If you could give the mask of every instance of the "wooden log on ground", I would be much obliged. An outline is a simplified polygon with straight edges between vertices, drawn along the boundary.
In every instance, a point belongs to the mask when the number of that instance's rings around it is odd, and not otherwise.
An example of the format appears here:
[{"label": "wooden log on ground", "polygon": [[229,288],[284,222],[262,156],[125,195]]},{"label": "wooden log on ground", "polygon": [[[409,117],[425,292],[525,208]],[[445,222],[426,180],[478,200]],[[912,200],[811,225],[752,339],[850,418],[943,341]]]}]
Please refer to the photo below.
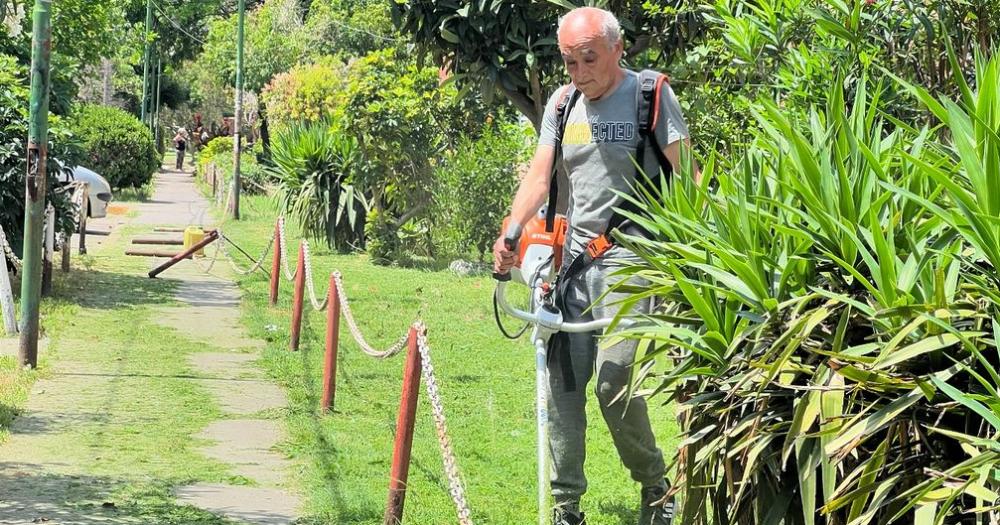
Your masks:
[{"label": "wooden log on ground", "polygon": [[148,238],[135,238],[131,241],[133,245],[183,245],[183,239],[171,238],[159,238],[152,237]]},{"label": "wooden log on ground", "polygon": [[[125,254],[131,256],[155,257],[172,258],[178,255],[177,252],[164,249],[147,249],[134,248],[126,250]],[[185,258],[191,259],[190,255]]]}]

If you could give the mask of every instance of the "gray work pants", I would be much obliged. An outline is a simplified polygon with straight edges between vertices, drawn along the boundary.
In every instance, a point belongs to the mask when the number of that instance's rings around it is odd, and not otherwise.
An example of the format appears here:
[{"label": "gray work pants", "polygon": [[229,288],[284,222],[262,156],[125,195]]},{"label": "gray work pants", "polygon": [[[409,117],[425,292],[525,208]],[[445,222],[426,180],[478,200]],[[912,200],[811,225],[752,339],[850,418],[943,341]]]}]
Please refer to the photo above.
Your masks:
[{"label": "gray work pants", "polygon": [[[584,472],[587,386],[596,369],[597,377],[595,392],[603,417],[609,429],[621,460],[634,480],[647,487],[663,483],[665,468],[662,452],[656,445],[644,399],[618,395],[628,387],[638,341],[626,341],[598,350],[598,333],[569,334],[569,345],[576,386],[575,391],[566,391],[561,364],[555,359],[549,359],[548,426],[551,464],[551,490],[557,505],[578,502],[588,487]],[[618,268],[603,261],[597,261],[570,280],[565,298],[564,319],[568,321],[586,321],[614,316],[620,307],[615,303],[628,296],[621,293],[610,294],[587,311],[593,302],[598,300],[613,283],[621,278],[610,275]],[[650,311],[649,301],[644,301],[632,310],[637,313]]]}]

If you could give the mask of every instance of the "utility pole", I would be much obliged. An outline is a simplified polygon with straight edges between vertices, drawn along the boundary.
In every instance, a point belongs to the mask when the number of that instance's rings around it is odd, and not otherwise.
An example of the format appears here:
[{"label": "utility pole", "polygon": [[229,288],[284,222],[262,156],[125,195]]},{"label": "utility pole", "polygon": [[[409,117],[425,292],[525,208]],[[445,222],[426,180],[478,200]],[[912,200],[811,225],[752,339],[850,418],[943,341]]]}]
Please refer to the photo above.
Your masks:
[{"label": "utility pole", "polygon": [[155,88],[155,107],[153,119],[154,133],[154,142],[157,148],[160,148],[160,137],[161,133],[159,117],[160,113],[161,88],[162,68],[162,59],[159,55],[159,49],[157,55],[157,62]]},{"label": "utility pole", "polygon": [[233,219],[239,220],[240,191],[241,187],[240,163],[242,146],[241,141],[242,113],[243,64],[244,42],[245,0],[238,0],[238,17],[237,40],[236,69],[235,104],[234,127],[234,169],[230,212]]},{"label": "utility pole", "polygon": [[141,115],[141,121],[148,126],[149,122],[147,121],[149,104],[150,82],[150,67],[152,48],[150,37],[153,21],[153,7],[152,0],[147,0],[145,31],[144,35],[146,40],[144,55],[143,88]]},{"label": "utility pole", "polygon": [[27,153],[27,175],[26,180],[22,291],[22,322],[19,349],[19,362],[22,366],[37,367],[37,362],[40,309],[43,226],[46,210],[45,204],[47,171],[51,32],[51,0],[36,0],[33,15],[33,32],[29,126]]}]

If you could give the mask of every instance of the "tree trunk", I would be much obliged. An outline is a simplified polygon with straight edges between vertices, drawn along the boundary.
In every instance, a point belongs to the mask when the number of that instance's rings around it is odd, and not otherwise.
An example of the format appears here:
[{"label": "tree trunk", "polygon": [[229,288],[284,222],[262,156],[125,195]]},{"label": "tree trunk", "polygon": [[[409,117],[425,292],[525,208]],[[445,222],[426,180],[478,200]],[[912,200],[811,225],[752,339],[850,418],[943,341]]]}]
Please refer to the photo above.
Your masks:
[{"label": "tree trunk", "polygon": [[104,58],[102,61],[102,74],[103,78],[102,89],[102,104],[110,107],[112,98],[112,87],[113,65],[110,59]]},{"label": "tree trunk", "polygon": [[262,145],[261,161],[266,164],[270,163],[271,157],[271,151],[270,136],[268,122],[266,115],[266,110],[262,98],[258,103],[258,115],[260,122],[259,134]]},{"label": "tree trunk", "polygon": [[502,92],[515,106],[521,113],[527,117],[532,124],[536,132],[540,132],[541,120],[542,114],[536,110],[535,102],[525,94],[520,92],[508,89],[502,86],[499,86]]}]

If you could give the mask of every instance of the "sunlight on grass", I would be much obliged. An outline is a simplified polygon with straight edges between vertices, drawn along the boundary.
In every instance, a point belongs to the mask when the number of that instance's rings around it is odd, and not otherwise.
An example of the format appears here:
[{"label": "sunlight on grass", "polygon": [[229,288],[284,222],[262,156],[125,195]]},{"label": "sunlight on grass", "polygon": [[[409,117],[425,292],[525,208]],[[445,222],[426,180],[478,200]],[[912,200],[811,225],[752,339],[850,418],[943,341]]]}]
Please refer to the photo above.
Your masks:
[{"label": "sunlight on grass", "polygon": [[[490,302],[494,283],[487,277],[460,278],[450,273],[372,266],[365,256],[337,256],[314,244],[313,272],[318,294],[325,290],[330,270],[342,270],[351,307],[367,338],[379,348],[390,346],[418,316],[428,325],[432,354],[452,438],[475,521],[486,523],[530,523],[535,518],[534,383],[533,352],[526,338],[514,342],[502,339],[494,324]],[[279,308],[268,307],[268,279],[261,273],[240,282],[244,290],[244,320],[253,335],[269,341],[264,363],[272,375],[289,388],[292,404],[287,420],[292,437],[284,450],[304,466],[302,483],[309,496],[309,511],[316,523],[372,523],[380,520],[384,509],[402,370],[402,357],[381,361],[363,355],[342,327],[336,414],[317,416],[321,379],[325,316],[309,311],[305,317],[301,352],[293,353],[286,350],[292,285],[282,281]],[[590,423],[587,470],[591,488],[584,502],[591,525],[617,525],[634,521],[639,490],[620,463],[593,396],[587,410]],[[408,523],[454,523],[455,511],[449,495],[425,391],[421,391],[405,518]],[[271,236],[275,214],[267,198],[245,198],[242,221],[228,224],[226,233],[256,256]],[[669,459],[677,443],[673,407],[654,406],[651,414],[661,447]],[[298,234],[289,223],[289,254],[294,258]]]}]

